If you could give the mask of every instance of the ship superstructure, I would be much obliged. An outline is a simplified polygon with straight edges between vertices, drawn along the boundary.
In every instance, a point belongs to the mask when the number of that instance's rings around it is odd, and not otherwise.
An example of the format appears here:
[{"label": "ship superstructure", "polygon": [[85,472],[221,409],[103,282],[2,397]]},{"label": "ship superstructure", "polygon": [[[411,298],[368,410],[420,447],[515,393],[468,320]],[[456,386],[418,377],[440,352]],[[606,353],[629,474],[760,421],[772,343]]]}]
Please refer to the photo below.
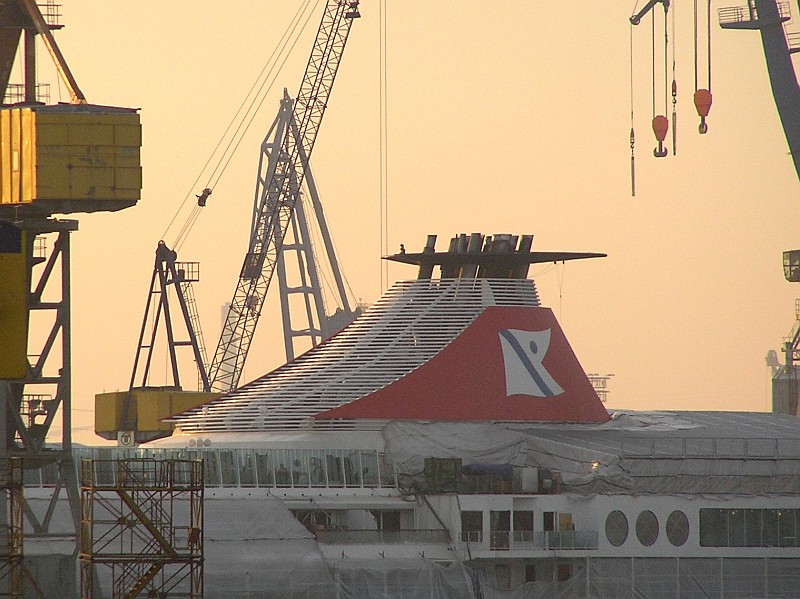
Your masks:
[{"label": "ship superstructure", "polygon": [[[432,240],[421,254],[400,253],[392,258],[419,266],[419,278],[399,283],[342,332],[293,361],[201,407],[173,416],[176,434],[135,448],[76,449],[82,458],[204,459],[204,591],[207,598],[317,597],[502,598],[513,596],[569,599],[795,597],[800,573],[800,420],[779,414],[710,412],[609,412],[604,408],[551,310],[543,306],[527,272],[529,263],[600,255],[530,251],[532,237],[454,237],[448,252],[436,252]],[[46,501],[48,480],[28,480],[29,501]],[[114,484],[111,470],[97,483]],[[53,553],[53,545],[40,544],[39,553]]]}]

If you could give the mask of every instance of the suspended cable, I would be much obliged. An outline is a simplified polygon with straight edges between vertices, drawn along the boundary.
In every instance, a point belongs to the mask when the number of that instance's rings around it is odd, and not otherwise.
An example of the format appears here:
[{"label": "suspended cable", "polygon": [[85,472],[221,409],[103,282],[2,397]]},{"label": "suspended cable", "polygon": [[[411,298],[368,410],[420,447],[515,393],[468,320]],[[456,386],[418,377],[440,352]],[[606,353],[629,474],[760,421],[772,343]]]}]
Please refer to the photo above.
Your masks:
[{"label": "suspended cable", "polygon": [[[229,135],[234,124],[238,118],[239,123],[229,140],[222,154],[207,179],[206,190],[213,189],[226,169],[265,98],[272,88],[274,82],[296,44],[302,31],[304,31],[313,11],[309,11],[312,1],[315,7],[319,4],[319,0],[304,0],[285,29],[278,43],[275,47],[229,123],[170,221],[161,237],[165,238],[189,199],[193,194],[198,184],[225,140]],[[194,208],[179,234],[179,240],[184,240],[197,219]],[[256,104],[259,94],[262,94],[261,101]],[[298,26],[302,22],[302,26],[298,33]],[[263,87],[269,82],[265,92]],[[288,53],[286,49],[290,42]],[[258,86],[258,91],[254,92]],[[243,127],[246,120],[247,124]]]},{"label": "suspended cable", "polygon": [[712,50],[711,37],[712,33],[711,24],[711,0],[707,0],[707,61],[708,77],[707,81],[709,93],[711,92],[712,68],[712,63],[711,56]]},{"label": "suspended cable", "polygon": [[[387,121],[387,29],[386,0],[380,0],[379,6],[379,103],[380,188],[380,255],[388,255],[388,146]],[[381,288],[381,295],[388,287],[388,261],[380,260],[381,276],[380,280]]]},{"label": "suspended cable", "polygon": [[669,102],[668,95],[668,69],[669,47],[668,22],[668,16],[665,7],[664,22],[664,38],[663,67],[663,89],[664,93],[663,97],[664,103],[664,114],[667,115]]},{"label": "suspended cable", "polygon": [[694,65],[694,86],[695,92],[698,88],[698,0],[694,0],[693,15],[693,43]]},{"label": "suspended cable", "polygon": [[[247,115],[246,114],[236,131],[234,137],[228,145],[225,151],[229,150],[234,138],[236,141],[233,150],[228,153],[228,157],[220,171],[215,170],[209,179],[209,183],[212,188],[217,184],[240,145],[246,132],[249,128],[272,88],[276,79],[299,40],[299,34],[294,37],[291,45],[285,54],[277,70],[271,71],[268,75],[268,79],[271,75],[271,80],[263,92],[257,106],[255,103],[255,97],[250,107],[251,108],[255,105],[255,109],[251,110],[249,119],[241,134],[237,136]],[[308,12],[302,26],[300,34],[306,29],[314,10]],[[266,84],[266,78],[259,91],[261,92]],[[217,178],[211,181],[215,173]],[[316,0],[318,5],[320,0]]]},{"label": "suspended cable", "polygon": [[655,14],[651,12],[651,67],[652,89],[652,117],[656,117],[656,55]]},{"label": "suspended cable", "polygon": [[672,35],[672,85],[671,89],[672,99],[672,131],[673,155],[676,155],[677,143],[677,94],[676,67],[676,44],[675,8],[673,4],[671,13]]},{"label": "suspended cable", "polygon": [[698,52],[699,48],[698,33],[698,29],[699,13],[697,5],[698,0],[694,0],[694,26],[695,84],[694,103],[700,118],[700,123],[698,129],[701,134],[707,133],[708,129],[706,118],[709,113],[712,102],[711,85],[711,5],[710,0],[707,1],[706,12],[707,58],[707,88],[699,88],[699,65]]},{"label": "suspended cable", "polygon": [[668,65],[668,25],[667,6],[665,3],[664,8],[664,83],[664,114],[655,114],[656,106],[657,87],[656,82],[656,44],[655,11],[651,11],[651,26],[652,80],[652,101],[653,111],[652,128],[658,143],[657,147],[653,151],[654,157],[664,157],[668,155],[668,150],[664,147],[663,143],[669,128],[669,121],[667,117],[668,95],[667,73]]},{"label": "suspended cable", "polygon": [[633,40],[633,23],[629,24],[630,37],[629,35],[630,47],[630,113],[631,117],[630,138],[631,160],[631,165],[630,169],[631,175],[631,196],[635,196],[635,158],[634,151],[635,143],[634,120],[634,63]]}]

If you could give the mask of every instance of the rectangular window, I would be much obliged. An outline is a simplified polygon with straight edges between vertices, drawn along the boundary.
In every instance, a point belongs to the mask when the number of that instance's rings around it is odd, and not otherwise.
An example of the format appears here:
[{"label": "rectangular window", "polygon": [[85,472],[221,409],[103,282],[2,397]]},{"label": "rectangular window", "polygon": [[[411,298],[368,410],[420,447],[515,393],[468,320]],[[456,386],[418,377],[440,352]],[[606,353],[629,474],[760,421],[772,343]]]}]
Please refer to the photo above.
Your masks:
[{"label": "rectangular window", "polygon": [[533,542],[534,520],[533,511],[513,511],[513,535],[514,541],[521,542]]},{"label": "rectangular window", "polygon": [[220,486],[219,468],[215,451],[208,451],[203,452],[203,456],[205,471],[204,475],[205,487],[216,487]]},{"label": "rectangular window", "polygon": [[219,452],[221,475],[222,473],[222,485],[225,487],[235,487],[238,483],[237,479],[238,475],[238,470],[237,457],[233,450],[222,450]]},{"label": "rectangular window", "polygon": [[377,452],[373,451],[362,451],[361,456],[361,477],[363,485],[370,487],[378,486],[379,482],[378,457]]},{"label": "rectangular window", "polygon": [[729,546],[738,547],[746,546],[745,539],[745,510],[738,509],[740,510],[731,510],[728,514]]},{"label": "rectangular window", "polygon": [[798,547],[797,531],[798,510],[792,509],[777,510],[767,509],[719,509],[705,508],[700,510],[700,545],[706,547]]},{"label": "rectangular window", "polygon": [[241,451],[239,455],[240,461],[239,477],[240,481],[240,486],[245,487],[250,487],[255,486],[255,462],[252,450]]},{"label": "rectangular window", "polygon": [[729,540],[727,510],[710,508],[702,508],[699,513],[700,525],[700,545],[706,547],[724,547],[729,546]]},{"label": "rectangular window", "polygon": [[762,517],[765,510],[755,509],[744,510],[745,516],[745,545],[749,547],[764,547],[762,536],[763,528]]},{"label": "rectangular window", "polygon": [[763,546],[768,547],[779,547],[779,518],[780,510],[763,510],[763,534],[762,538]]},{"label": "rectangular window", "polygon": [[779,524],[780,546],[783,547],[794,547],[798,546],[796,532],[796,510],[790,509],[779,510]]},{"label": "rectangular window", "polygon": [[556,531],[556,526],[557,516],[556,512],[543,512],[543,531]]},{"label": "rectangular window", "polygon": [[477,543],[483,541],[483,512],[479,511],[463,511],[461,515],[462,541]]},{"label": "rectangular window", "polygon": [[371,512],[376,521],[377,529],[380,530],[394,532],[399,532],[401,528],[400,510],[371,510]]},{"label": "rectangular window", "polygon": [[256,455],[256,462],[258,483],[260,487],[272,487],[275,481],[274,476],[274,472],[271,454],[258,452]]},{"label": "rectangular window", "polygon": [[292,486],[297,487],[305,487],[309,486],[309,474],[307,456],[305,450],[289,450],[289,459],[291,479]]},{"label": "rectangular window", "polygon": [[531,563],[525,564],[525,582],[536,582],[536,571],[535,564]]},{"label": "rectangular window", "polygon": [[490,511],[490,548],[494,550],[509,550],[510,524],[511,524],[510,511]]},{"label": "rectangular window", "polygon": [[326,481],[324,463],[324,456],[320,450],[310,450],[309,461],[309,477],[311,486],[316,487],[322,487],[326,486]]}]

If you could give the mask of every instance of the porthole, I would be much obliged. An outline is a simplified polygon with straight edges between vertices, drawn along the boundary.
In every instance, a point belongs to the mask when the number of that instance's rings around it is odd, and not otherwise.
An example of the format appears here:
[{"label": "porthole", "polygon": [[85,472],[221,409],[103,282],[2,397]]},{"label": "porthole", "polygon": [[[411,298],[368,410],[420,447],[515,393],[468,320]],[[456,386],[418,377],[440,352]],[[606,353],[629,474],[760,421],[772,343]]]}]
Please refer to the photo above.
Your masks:
[{"label": "porthole", "polygon": [[677,547],[682,546],[687,541],[689,532],[689,524],[687,516],[683,512],[675,510],[668,517],[666,524],[666,531],[667,537],[671,544]]},{"label": "porthole", "polygon": [[605,531],[608,541],[614,546],[620,546],[626,541],[629,531],[627,518],[621,511],[615,510],[608,514],[605,524]]},{"label": "porthole", "polygon": [[636,522],[636,534],[640,543],[645,546],[650,546],[654,544],[658,537],[658,520],[654,513],[646,509],[638,515]]}]

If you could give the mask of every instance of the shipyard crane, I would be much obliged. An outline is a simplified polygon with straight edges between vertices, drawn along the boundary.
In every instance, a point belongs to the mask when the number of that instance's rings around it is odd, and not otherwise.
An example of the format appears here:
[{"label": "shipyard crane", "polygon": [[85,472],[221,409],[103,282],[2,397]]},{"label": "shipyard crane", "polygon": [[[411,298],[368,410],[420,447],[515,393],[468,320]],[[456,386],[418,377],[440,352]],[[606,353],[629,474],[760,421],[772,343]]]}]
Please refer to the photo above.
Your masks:
[{"label": "shipyard crane", "polygon": [[293,106],[293,120],[296,125],[296,132],[290,126],[284,131],[280,152],[273,152],[265,171],[258,174],[254,218],[248,249],[241,268],[238,283],[227,313],[218,345],[209,369],[212,390],[226,392],[237,386],[273,274],[299,198],[306,171],[350,31],[353,20],[359,17],[358,1],[327,0],[323,15],[301,85]]},{"label": "shipyard crane", "polygon": [[[785,24],[791,19],[790,4],[776,0],[748,0],[745,6],[720,8],[719,13],[719,24],[722,29],[759,31],[772,93],[796,173],[800,179],[800,88],[791,55],[800,52],[800,35],[785,30]],[[772,379],[773,411],[798,415],[798,374],[796,365],[800,360],[800,301],[796,307],[797,316],[793,327],[782,348],[785,358],[785,365],[773,368]],[[783,266],[785,279],[790,282],[800,282],[800,249],[783,252]],[[669,11],[670,0],[649,0],[644,7],[629,19],[633,25],[638,25],[643,16],[660,4]],[[656,132],[660,147],[664,133]],[[711,102],[710,88],[707,92],[708,107]],[[656,121],[654,117],[654,133],[656,128]],[[667,119],[662,116],[662,124]]]},{"label": "shipyard crane", "polygon": [[[772,92],[796,172],[800,179],[800,88],[791,55],[800,51],[800,39],[797,34],[788,34],[783,25],[791,19],[789,3],[776,0],[748,0],[745,6],[720,8],[718,13],[720,28],[731,30],[759,30]],[[700,89],[695,92],[695,102],[701,117],[701,134],[706,132],[705,120],[711,103],[710,80],[710,51],[709,62],[708,89]],[[665,16],[670,7],[670,0],[649,0],[642,9],[630,17],[631,24],[636,25],[659,4],[663,7]],[[663,115],[658,115],[660,130],[655,132],[660,146],[665,137],[667,118]],[[658,125],[654,117],[654,131]]]},{"label": "shipyard crane", "polygon": [[[285,345],[287,360],[294,359],[294,338],[307,336],[314,346],[352,320],[358,313],[349,306],[344,284],[309,164],[310,157],[353,20],[359,17],[358,1],[328,0],[320,24],[297,99],[291,99],[285,89],[277,117],[262,141],[248,248],[213,361],[209,366],[191,284],[199,280],[199,264],[195,262],[177,262],[177,253],[163,241],[159,242],[128,392],[123,397],[119,430],[134,430],[134,393],[141,394],[147,386],[159,326],[162,321],[166,336],[172,385],[163,389],[182,390],[176,348],[186,346],[191,347],[198,374],[198,386],[203,392],[231,390],[237,386],[272,275],[277,271],[280,286]],[[336,286],[342,310],[332,317],[326,315],[301,194],[304,183],[308,187],[310,199]],[[308,327],[294,330],[290,319],[289,296],[301,293],[306,310]],[[296,251],[301,283],[293,288],[287,283],[285,253]],[[180,236],[189,229],[213,191],[207,187],[197,198],[197,203]],[[180,317],[171,316],[170,305],[178,305]],[[183,323],[182,339],[178,336],[177,323]]]}]

